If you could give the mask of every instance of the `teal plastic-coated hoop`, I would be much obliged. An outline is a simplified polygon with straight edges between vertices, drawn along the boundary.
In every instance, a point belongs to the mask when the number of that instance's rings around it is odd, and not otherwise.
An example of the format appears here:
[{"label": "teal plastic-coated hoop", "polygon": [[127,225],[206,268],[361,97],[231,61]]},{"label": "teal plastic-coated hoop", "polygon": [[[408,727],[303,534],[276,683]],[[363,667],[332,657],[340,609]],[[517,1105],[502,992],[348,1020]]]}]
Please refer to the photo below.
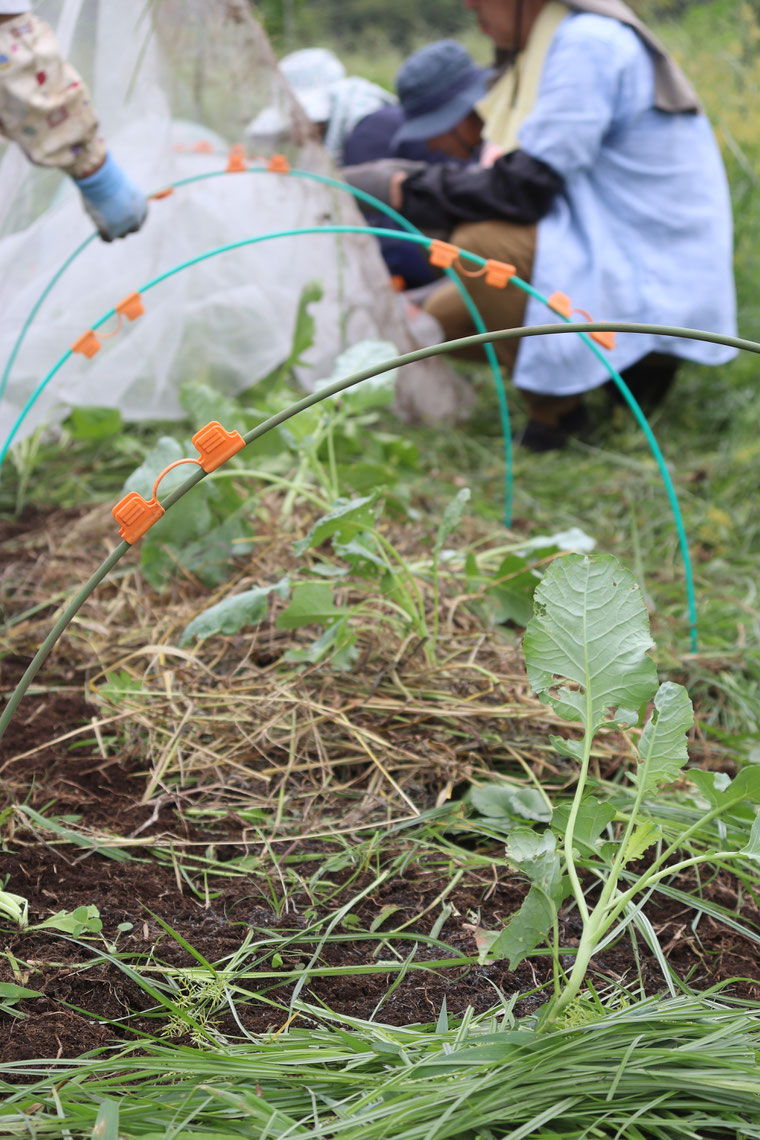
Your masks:
[{"label": "teal plastic-coated hoop", "polygon": [[[512,441],[508,406],[501,371],[492,345],[489,341],[483,346],[494,381],[501,421],[505,469],[504,480],[504,524],[509,528],[512,522],[514,490]],[[291,168],[287,175],[313,181],[352,195],[397,222],[405,232],[423,236],[420,230],[390,206],[371,195],[333,177]],[[45,300],[67,269],[98,235],[94,232],[69,256],[44,289],[23,324],[0,379],[0,403],[3,398],[12,367],[29,329]],[[454,269],[445,269],[445,273],[455,284],[478,332],[483,333],[487,331],[479,311]],[[167,186],[165,190],[182,188],[197,182],[241,172],[231,172],[225,169],[187,177]],[[250,166],[245,172],[255,174],[271,172],[267,166]]]},{"label": "teal plastic-coated hoop", "polygon": [[[247,433],[244,438],[246,445],[251,443],[299,412],[352,386],[384,372],[451,349],[466,348],[481,344],[487,339],[497,340],[538,335],[611,331],[639,333],[648,332],[727,345],[760,354],[760,343],[685,328],[612,322],[586,322],[547,325],[482,334],[435,346],[384,362],[378,366],[367,369],[306,397],[265,421]],[[43,643],[15,689],[0,719],[0,739],[4,733],[16,709],[51,650],[86,600],[131,546],[122,541],[104,561],[66,608]],[[184,483],[168,496],[162,505],[166,512],[205,477],[205,472],[199,467]],[[692,646],[696,650],[696,624],[692,624]]]},{"label": "teal plastic-coated hoop", "polygon": [[[592,342],[584,331],[579,333],[591,350],[604,364],[632,411],[643,432],[660,470],[675,523],[685,571],[687,595],[693,648],[697,649],[697,617],[694,585],[687,537],[680,508],[670,474],[658,443],[646,419],[622,377]],[[423,236],[371,227],[327,225],[281,231],[240,240],[200,254],[168,270],[141,287],[139,291],[141,295],[179,273],[201,262],[226,252],[278,238],[334,233],[358,233],[392,237],[430,247],[431,240]],[[73,352],[69,349],[40,383],[27,400],[0,452],[0,468],[21,425],[35,402]],[[548,300],[530,285],[515,275],[510,282],[548,306]],[[481,267],[486,266],[486,259],[461,249],[460,254]],[[91,327],[94,331],[116,314],[112,308]],[[491,343],[486,334],[477,334],[484,339],[470,343]],[[641,331],[650,331],[658,326],[636,326]]]}]

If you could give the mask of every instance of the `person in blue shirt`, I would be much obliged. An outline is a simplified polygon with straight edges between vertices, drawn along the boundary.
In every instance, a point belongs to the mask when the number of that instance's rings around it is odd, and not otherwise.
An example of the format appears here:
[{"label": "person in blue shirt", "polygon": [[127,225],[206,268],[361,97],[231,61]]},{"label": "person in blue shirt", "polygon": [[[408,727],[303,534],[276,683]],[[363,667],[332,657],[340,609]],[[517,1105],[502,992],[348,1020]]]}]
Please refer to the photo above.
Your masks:
[{"label": "person in blue shirt", "polygon": [[[546,296],[560,290],[594,318],[689,326],[727,334],[735,333],[731,206],[723,165],[711,128],[692,86],[660,44],[621,0],[467,0],[482,30],[511,62],[486,96],[470,110],[478,117],[492,165],[357,168],[343,172],[348,180],[387,200],[423,229],[443,231],[461,248],[515,265],[519,274]],[[583,425],[583,393],[607,382],[609,373],[578,336],[553,336],[502,343],[496,350],[525,399],[530,419],[522,441],[537,451],[559,447]],[[608,357],[644,400],[654,404],[668,387],[682,358],[717,366],[736,355],[730,348],[654,335],[622,334]],[[551,317],[543,305],[512,286],[497,292],[475,278],[465,281],[489,328],[543,323]],[[447,340],[472,330],[464,307],[447,284],[425,306],[442,324]],[[432,108],[406,123],[406,139],[440,136],[441,119]]]}]

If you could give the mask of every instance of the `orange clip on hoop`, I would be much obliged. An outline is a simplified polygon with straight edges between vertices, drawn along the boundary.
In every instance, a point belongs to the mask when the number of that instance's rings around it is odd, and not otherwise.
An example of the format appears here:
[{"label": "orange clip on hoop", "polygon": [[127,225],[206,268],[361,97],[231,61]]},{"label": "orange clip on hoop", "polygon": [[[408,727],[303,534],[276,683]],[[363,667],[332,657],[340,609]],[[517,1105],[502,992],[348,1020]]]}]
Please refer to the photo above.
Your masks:
[{"label": "orange clip on hoop", "polygon": [[238,431],[228,431],[217,421],[211,421],[191,438],[200,456],[200,465],[207,474],[215,470],[245,446],[245,442]]},{"label": "orange clip on hoop", "polygon": [[133,491],[128,494],[116,504],[112,510],[113,516],[120,525],[120,537],[131,545],[138,541],[165,513],[164,508],[154,499],[148,502],[137,492]]},{"label": "orange clip on hoop", "polygon": [[161,190],[157,191],[150,195],[150,200],[159,200],[166,199],[174,193],[174,187],[168,187]]},{"label": "orange clip on hoop", "polygon": [[596,331],[589,333],[592,340],[593,340],[609,351],[613,351],[616,346],[616,335],[614,331]]},{"label": "orange clip on hoop", "polygon": [[572,300],[565,294],[559,291],[552,294],[548,299],[548,305],[556,312],[569,319],[572,313]]},{"label": "orange clip on hoop", "polygon": [[516,267],[507,263],[492,259],[486,261],[485,272],[485,283],[495,288],[505,288],[508,283],[516,274]]},{"label": "orange clip on hoop", "polygon": [[273,173],[288,174],[291,170],[291,166],[287,158],[283,155],[279,154],[274,154],[269,160],[267,167],[268,171]]},{"label": "orange clip on hoop", "polygon": [[432,266],[445,269],[451,267],[459,255],[460,251],[458,246],[436,239],[431,242],[429,250],[429,261]]},{"label": "orange clip on hoop", "polygon": [[[616,344],[616,334],[612,331],[596,331],[588,333],[591,339],[606,349],[610,351],[614,349]],[[592,318],[588,312],[579,308],[572,311],[584,317],[587,321],[591,322]]]},{"label": "orange clip on hoop", "polygon": [[[580,308],[573,308],[571,299],[563,293],[556,292],[548,298],[548,304],[552,309],[568,319],[574,314],[579,314],[589,322],[593,319],[587,311]],[[595,331],[588,334],[591,339],[609,351],[613,350],[616,345],[616,334],[611,331]]]},{"label": "orange clip on hoop", "polygon": [[130,321],[134,321],[144,314],[145,311],[140,292],[133,292],[126,297],[115,306],[115,312],[122,316],[126,316]]},{"label": "orange clip on hoop", "polygon": [[241,144],[234,144],[230,150],[227,163],[226,172],[232,173],[247,172],[247,166],[244,146]]},{"label": "orange clip on hoop", "polygon": [[87,358],[91,358],[99,351],[102,346],[100,341],[94,331],[90,329],[77,339],[71,347],[72,353],[79,353],[83,355]]}]

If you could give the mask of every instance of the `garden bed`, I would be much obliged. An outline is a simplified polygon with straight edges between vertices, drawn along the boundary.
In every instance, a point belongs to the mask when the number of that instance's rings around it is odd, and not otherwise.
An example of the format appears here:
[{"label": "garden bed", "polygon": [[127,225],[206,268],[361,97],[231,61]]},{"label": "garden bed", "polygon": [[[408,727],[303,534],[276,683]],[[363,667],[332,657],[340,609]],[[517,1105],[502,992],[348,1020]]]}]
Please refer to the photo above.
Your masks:
[{"label": "garden bed", "polygon": [[[252,631],[171,656],[179,631],[199,609],[206,594],[198,583],[182,575],[160,595],[144,587],[136,568],[100,591],[39,675],[3,740],[4,836],[0,879],[29,902],[30,923],[96,906],[103,930],[81,934],[49,929],[5,933],[1,980],[38,992],[17,1005],[25,1019],[7,1020],[0,1057],[4,1063],[38,1057],[65,1058],[147,1036],[191,1042],[187,1027],[144,986],[158,984],[169,1001],[185,1001],[208,1035],[231,1041],[282,1029],[298,982],[300,999],[340,1016],[400,1025],[435,1022],[444,1006],[453,1016],[516,999],[515,1013],[535,1011],[551,981],[551,957],[538,953],[511,972],[506,962],[478,962],[479,936],[499,929],[526,897],[521,876],[496,871],[504,849],[478,827],[458,800],[470,785],[502,776],[528,784],[527,770],[557,790],[572,784],[572,767],[546,747],[557,718],[529,692],[516,631],[486,630],[465,606],[454,605],[439,648],[443,666],[365,634],[359,668],[347,673],[283,669],[283,655],[301,636],[276,630],[275,610]],[[686,871],[670,885],[699,897],[699,906],[658,894],[646,910],[657,940],[675,973],[700,991],[728,981],[727,996],[760,999],[760,968],[751,932],[760,933],[756,899],[730,873]],[[2,574],[7,617],[1,680],[7,692],[53,613],[53,603],[102,556],[104,511],[43,514],[5,525]],[[639,936],[625,936],[595,959],[590,978],[598,991],[632,986],[649,995],[665,991],[661,966]],[[220,971],[232,968],[239,983],[232,1009],[192,974],[204,960]],[[630,740],[613,733],[595,756],[599,778],[614,777],[630,755]],[[290,570],[290,536],[272,533],[265,545],[269,578]],[[559,925],[564,964],[571,965],[580,927],[575,909],[564,908]],[[745,932],[729,929],[708,911],[711,904],[735,915]],[[256,567],[241,562],[235,588],[246,586]],[[334,915],[341,915],[326,941],[321,940]],[[449,582],[443,604],[458,596]]]}]

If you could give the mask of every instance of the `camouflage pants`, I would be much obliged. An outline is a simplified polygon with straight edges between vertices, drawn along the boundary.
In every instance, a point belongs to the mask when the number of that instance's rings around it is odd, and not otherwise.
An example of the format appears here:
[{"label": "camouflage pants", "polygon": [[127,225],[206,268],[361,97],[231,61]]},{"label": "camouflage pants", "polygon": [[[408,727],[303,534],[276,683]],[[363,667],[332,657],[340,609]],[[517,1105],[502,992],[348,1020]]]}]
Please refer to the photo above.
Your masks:
[{"label": "camouflage pants", "polygon": [[0,24],[0,134],[17,143],[34,164],[58,168],[75,178],[85,177],[100,166],[106,155],[105,144],[98,134],[98,122],[86,87],[73,67],[62,58],[54,34],[48,25],[29,12]]}]

